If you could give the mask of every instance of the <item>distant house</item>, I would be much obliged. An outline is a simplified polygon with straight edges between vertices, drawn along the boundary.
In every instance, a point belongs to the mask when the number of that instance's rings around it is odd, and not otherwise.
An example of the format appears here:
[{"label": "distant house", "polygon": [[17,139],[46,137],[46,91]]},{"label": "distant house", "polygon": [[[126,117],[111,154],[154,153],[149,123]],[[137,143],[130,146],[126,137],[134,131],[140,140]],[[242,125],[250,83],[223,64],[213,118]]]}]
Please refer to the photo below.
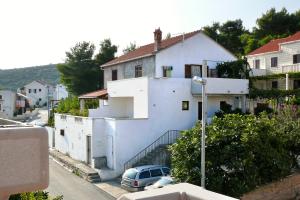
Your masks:
[{"label": "distant house", "polygon": [[68,92],[66,88],[63,84],[57,84],[55,87],[54,93],[53,96],[53,100],[60,100],[64,99],[68,97]]},{"label": "distant house", "polygon": [[[290,36],[285,38],[277,39],[273,40],[261,47],[249,53],[247,56],[248,61],[253,73],[253,76],[264,76],[274,74],[284,74],[296,72],[300,72],[300,31]],[[254,86],[259,89],[279,89],[283,90],[288,89],[300,89],[300,80],[296,78],[290,78],[286,81],[285,77],[279,79],[277,78],[265,80],[261,80],[255,81]]]},{"label": "distant house", "polygon": [[55,146],[59,151],[69,154],[72,158],[86,162],[96,168],[100,169],[100,175],[102,179],[101,170],[109,168],[110,178],[118,177],[125,168],[131,166],[148,153],[156,148],[158,144],[173,143],[178,135],[178,130],[190,129],[198,120],[202,120],[202,92],[201,85],[192,81],[193,76],[198,76],[207,79],[206,91],[208,101],[206,114],[209,119],[224,105],[230,104],[234,108],[239,108],[245,111],[246,99],[248,92],[248,80],[218,78],[216,68],[217,62],[237,60],[234,55],[206,35],[201,31],[195,31],[163,40],[161,29],[156,29],[154,33],[154,39],[153,43],[142,46],[101,66],[104,71],[104,89],[79,96],[82,108],[85,99],[98,98],[100,106],[96,109],[89,109],[89,117],[82,117],[59,114],[55,114]]},{"label": "distant house", "polygon": [[52,85],[48,84],[43,81],[36,80],[22,87],[23,90],[22,90],[25,95],[29,97],[29,102],[30,106],[42,106],[47,105],[48,99],[48,98],[51,99],[53,98],[54,88]]},{"label": "distant house", "polygon": [[26,110],[25,111],[26,103],[26,96],[23,95],[9,90],[0,90],[0,118],[5,118],[10,119],[14,117],[14,114],[23,114]]}]

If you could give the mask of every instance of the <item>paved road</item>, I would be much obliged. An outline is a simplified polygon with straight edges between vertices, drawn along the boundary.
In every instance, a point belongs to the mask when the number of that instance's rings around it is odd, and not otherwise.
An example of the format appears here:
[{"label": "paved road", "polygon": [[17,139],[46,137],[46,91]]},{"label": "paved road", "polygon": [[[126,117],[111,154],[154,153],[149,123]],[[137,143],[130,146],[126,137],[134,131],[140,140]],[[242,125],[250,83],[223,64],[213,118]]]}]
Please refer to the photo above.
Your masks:
[{"label": "paved road", "polygon": [[50,171],[50,184],[47,190],[49,192],[50,196],[54,197],[59,195],[63,195],[65,200],[112,200],[113,198],[109,196],[98,188],[92,184],[86,181],[72,173],[68,171],[58,164],[51,159],[49,159]]}]

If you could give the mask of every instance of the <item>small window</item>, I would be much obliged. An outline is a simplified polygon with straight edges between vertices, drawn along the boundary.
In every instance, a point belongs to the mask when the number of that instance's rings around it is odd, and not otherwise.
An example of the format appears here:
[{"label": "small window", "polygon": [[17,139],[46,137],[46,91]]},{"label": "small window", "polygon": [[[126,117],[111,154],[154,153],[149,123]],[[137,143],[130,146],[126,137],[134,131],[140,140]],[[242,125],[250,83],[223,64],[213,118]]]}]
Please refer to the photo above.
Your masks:
[{"label": "small window", "polygon": [[293,64],[300,63],[300,54],[296,54],[294,55],[293,56]]},{"label": "small window", "polygon": [[163,175],[161,169],[153,169],[155,170],[150,170],[151,176],[151,177],[155,177],[162,176]]},{"label": "small window", "polygon": [[173,66],[163,66],[162,70],[163,68],[163,77],[171,77],[171,73],[173,68],[171,67]]},{"label": "small window", "polygon": [[278,67],[278,58],[276,57],[272,57],[271,60],[271,67]]},{"label": "small window", "polygon": [[192,74],[191,73],[191,65],[185,65],[185,78],[191,78]]},{"label": "small window", "polygon": [[63,136],[65,135],[65,133],[64,129],[60,129],[60,135]]},{"label": "small window", "polygon": [[117,80],[118,80],[118,73],[117,72],[119,71],[115,70],[112,70],[112,81]]},{"label": "small window", "polygon": [[294,89],[299,89],[300,87],[300,80],[294,80]]},{"label": "small window", "polygon": [[182,101],[182,110],[189,110],[189,101]]},{"label": "small window", "polygon": [[255,60],[254,61],[254,68],[256,69],[260,69],[260,61],[261,60],[257,59]]},{"label": "small window", "polygon": [[28,92],[31,93],[31,89],[28,89]]},{"label": "small window", "polygon": [[162,168],[164,175],[170,175],[170,169],[165,167],[163,168]]},{"label": "small window", "polygon": [[148,171],[144,171],[139,174],[139,179],[151,178],[150,177],[150,172]]},{"label": "small window", "polygon": [[39,101],[42,101],[41,97],[40,99],[39,97]]},{"label": "small window", "polygon": [[136,66],[135,67],[135,77],[137,78],[138,77],[142,77],[142,66],[140,65]]},{"label": "small window", "polygon": [[278,81],[272,81],[272,89],[278,89]]},{"label": "small window", "polygon": [[37,93],[37,89],[34,89],[34,93]]},{"label": "small window", "polygon": [[2,99],[2,95],[0,95],[0,101]]},{"label": "small window", "polygon": [[43,91],[41,90],[43,89],[39,89],[39,92]]}]

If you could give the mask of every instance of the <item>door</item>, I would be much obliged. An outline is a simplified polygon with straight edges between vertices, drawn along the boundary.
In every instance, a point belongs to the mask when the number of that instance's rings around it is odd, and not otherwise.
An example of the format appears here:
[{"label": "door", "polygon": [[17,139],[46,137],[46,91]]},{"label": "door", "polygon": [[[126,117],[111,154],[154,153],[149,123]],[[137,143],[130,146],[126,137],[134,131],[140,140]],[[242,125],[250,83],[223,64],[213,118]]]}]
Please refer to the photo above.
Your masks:
[{"label": "door", "polygon": [[114,148],[113,143],[113,136],[109,135],[107,137],[107,166],[111,169],[115,168],[114,167],[114,155],[113,146]]},{"label": "door", "polygon": [[202,120],[202,102],[198,102],[198,120]]},{"label": "door", "polygon": [[87,144],[87,161],[86,161],[89,166],[91,163],[91,136],[87,136],[86,138]]}]

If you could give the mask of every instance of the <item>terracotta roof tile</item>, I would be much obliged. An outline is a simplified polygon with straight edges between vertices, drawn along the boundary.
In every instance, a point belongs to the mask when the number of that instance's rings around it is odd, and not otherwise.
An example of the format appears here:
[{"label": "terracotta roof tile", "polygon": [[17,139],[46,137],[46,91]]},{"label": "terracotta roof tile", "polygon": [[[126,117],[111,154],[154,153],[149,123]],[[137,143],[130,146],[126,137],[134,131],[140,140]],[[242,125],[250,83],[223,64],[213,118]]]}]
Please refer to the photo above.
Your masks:
[{"label": "terracotta roof tile", "polygon": [[[150,56],[155,54],[154,47],[154,43],[150,43],[152,44],[149,44],[142,46],[135,50],[123,55],[112,60],[105,64],[101,66],[104,67],[120,63],[135,59],[142,57]],[[161,41],[161,49],[167,48],[183,40],[183,35],[179,35],[179,36],[169,38]],[[202,31],[198,30],[193,32],[192,32],[185,34],[184,35],[185,40],[186,39],[191,37],[200,32]]]},{"label": "terracotta roof tile", "polygon": [[78,98],[81,99],[88,99],[95,98],[104,97],[108,94],[106,89],[101,89],[103,90],[99,90],[84,94],[79,96]]},{"label": "terracotta roof tile", "polygon": [[281,43],[283,43],[295,41],[300,40],[300,31],[296,33],[295,34],[285,38],[282,38],[273,40],[259,48],[249,53],[248,55],[254,55],[258,54],[271,52],[278,51],[280,50],[279,47]]}]

